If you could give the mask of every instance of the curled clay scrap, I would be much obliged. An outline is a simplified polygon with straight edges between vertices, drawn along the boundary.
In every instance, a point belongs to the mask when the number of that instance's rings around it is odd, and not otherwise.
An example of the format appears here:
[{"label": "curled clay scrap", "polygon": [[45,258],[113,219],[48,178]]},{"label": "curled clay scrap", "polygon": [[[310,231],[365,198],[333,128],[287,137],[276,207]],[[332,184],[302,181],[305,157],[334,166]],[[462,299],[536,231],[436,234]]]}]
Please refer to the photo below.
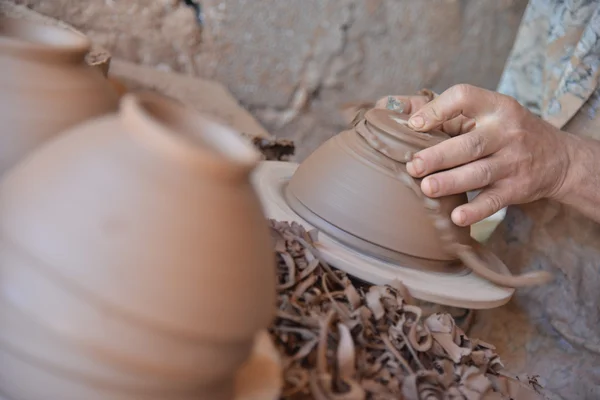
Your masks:
[{"label": "curled clay scrap", "polygon": [[[352,281],[346,274],[324,264],[313,248],[313,239],[299,224],[270,221],[278,267],[277,274],[280,283],[294,281],[294,286],[278,289],[277,316],[269,331],[283,358],[285,369],[283,398],[294,400],[301,399],[369,400],[398,399],[510,399],[511,390],[501,375],[503,366],[491,345],[475,339],[468,338],[449,314],[433,314],[423,320],[421,308],[410,304],[410,295],[400,282],[382,286],[367,286]],[[296,278],[289,277],[288,256],[294,260]],[[310,263],[313,259],[319,260],[317,268]],[[299,278],[309,267],[311,272]],[[533,399],[546,399],[541,394]]]}]

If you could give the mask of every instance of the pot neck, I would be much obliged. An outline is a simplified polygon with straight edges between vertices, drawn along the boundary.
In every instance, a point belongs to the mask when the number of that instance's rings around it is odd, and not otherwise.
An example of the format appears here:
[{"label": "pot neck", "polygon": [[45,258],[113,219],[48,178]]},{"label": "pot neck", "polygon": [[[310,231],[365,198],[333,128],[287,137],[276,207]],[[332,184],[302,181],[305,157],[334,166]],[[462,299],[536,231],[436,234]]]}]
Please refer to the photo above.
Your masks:
[{"label": "pot neck", "polygon": [[87,37],[74,31],[41,23],[30,22],[25,20],[6,17],[0,17],[0,48],[2,52],[18,58],[42,61],[46,63],[73,64],[79,64],[84,62],[86,54],[90,51],[91,43]]},{"label": "pot neck", "polygon": [[258,163],[261,157],[257,150],[237,132],[163,96],[149,93],[127,94],[122,98],[120,108],[120,117],[127,130],[135,140],[161,157],[184,165],[189,169],[203,172],[215,177],[230,179],[245,179]]}]

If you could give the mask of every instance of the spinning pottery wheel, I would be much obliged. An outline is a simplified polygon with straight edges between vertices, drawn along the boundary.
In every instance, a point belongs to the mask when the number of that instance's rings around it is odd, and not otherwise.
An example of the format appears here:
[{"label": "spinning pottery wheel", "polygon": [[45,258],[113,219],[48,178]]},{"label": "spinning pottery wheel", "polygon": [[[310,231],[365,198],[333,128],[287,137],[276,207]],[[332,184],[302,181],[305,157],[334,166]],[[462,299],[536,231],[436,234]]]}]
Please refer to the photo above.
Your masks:
[{"label": "spinning pottery wheel", "polygon": [[409,161],[414,153],[449,138],[446,134],[436,131],[425,133],[415,132],[406,125],[407,115],[383,109],[372,109],[350,130],[344,131],[323,144],[300,165],[282,162],[263,162],[254,175],[254,185],[262,201],[267,218],[298,223],[309,229],[315,228],[319,231],[318,248],[323,258],[336,267],[358,278],[373,284],[385,284],[399,279],[416,298],[452,306],[476,309],[497,307],[509,301],[515,288],[546,283],[552,277],[544,272],[535,272],[513,277],[505,266],[495,255],[472,239],[468,227],[458,227],[451,222],[450,213],[455,207],[468,201],[465,193],[437,199],[428,198],[420,191],[420,180],[412,178],[406,171],[405,163]]}]

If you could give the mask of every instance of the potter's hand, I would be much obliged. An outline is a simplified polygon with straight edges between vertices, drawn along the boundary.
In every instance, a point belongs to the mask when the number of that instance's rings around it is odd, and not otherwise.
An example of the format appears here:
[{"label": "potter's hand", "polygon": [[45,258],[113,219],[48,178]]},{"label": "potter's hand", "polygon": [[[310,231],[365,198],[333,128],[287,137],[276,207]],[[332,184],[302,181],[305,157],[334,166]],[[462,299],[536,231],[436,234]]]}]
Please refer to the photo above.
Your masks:
[{"label": "potter's hand", "polygon": [[[411,96],[387,96],[378,100],[375,105],[376,108],[389,108],[390,100],[394,106],[395,105],[394,109],[399,112],[411,115],[420,109],[431,100],[428,96],[415,95]],[[475,125],[475,121],[462,115],[459,115],[444,122],[437,128],[440,130],[451,136],[455,136],[469,131],[473,129]]]},{"label": "potter's hand", "polygon": [[472,202],[456,208],[452,213],[454,223],[461,226],[471,225],[493,214],[507,205],[530,202],[545,197],[559,196],[568,170],[570,158],[567,149],[566,134],[534,115],[509,96],[467,85],[458,85],[449,89],[430,102],[413,112],[408,124],[414,129],[420,131],[443,128],[446,133],[459,135],[430,148],[417,152],[407,166],[408,172],[414,177],[425,177],[420,185],[424,194],[430,197],[437,197],[480,189],[484,189]]}]

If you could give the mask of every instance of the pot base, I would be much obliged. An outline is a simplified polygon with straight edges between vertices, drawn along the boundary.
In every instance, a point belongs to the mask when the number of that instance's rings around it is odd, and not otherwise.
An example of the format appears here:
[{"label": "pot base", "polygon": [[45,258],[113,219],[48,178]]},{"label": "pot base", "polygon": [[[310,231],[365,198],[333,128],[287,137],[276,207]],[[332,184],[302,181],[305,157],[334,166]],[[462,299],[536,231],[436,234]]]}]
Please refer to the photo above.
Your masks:
[{"label": "pot base", "polygon": [[356,236],[339,228],[313,212],[300,201],[293,193],[288,184],[282,188],[284,198],[294,213],[320,231],[326,234],[342,244],[363,254],[388,262],[419,270],[423,270],[432,272],[458,274],[469,270],[464,267],[459,260],[451,261],[436,260],[417,257],[413,256],[386,248]]},{"label": "pot base", "polygon": [[[415,298],[440,304],[471,309],[486,309],[501,306],[510,300],[515,289],[500,287],[476,275],[470,270],[458,267],[455,272],[433,272],[409,267],[396,261],[384,260],[354,249],[336,240],[323,230],[319,235],[318,248],[327,262],[355,277],[372,284],[388,284],[395,280],[401,281]],[[292,210],[284,197],[284,189],[298,167],[296,163],[270,161],[263,161],[253,175],[253,184],[261,200],[266,217],[277,220],[295,222],[302,225],[308,230],[313,229],[313,225]],[[507,269],[499,272],[508,273]]]}]

